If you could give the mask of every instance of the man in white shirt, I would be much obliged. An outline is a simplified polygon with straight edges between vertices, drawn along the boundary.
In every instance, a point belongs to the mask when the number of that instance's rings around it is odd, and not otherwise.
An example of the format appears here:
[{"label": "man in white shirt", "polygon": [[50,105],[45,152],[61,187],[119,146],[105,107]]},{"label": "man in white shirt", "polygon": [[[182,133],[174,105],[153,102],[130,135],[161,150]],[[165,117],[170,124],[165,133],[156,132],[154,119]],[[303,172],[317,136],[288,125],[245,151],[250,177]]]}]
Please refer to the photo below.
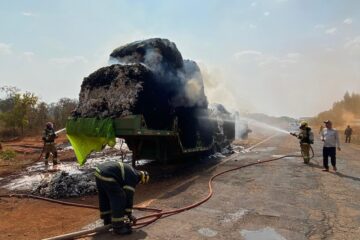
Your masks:
[{"label": "man in white shirt", "polygon": [[321,134],[321,139],[324,143],[323,150],[323,164],[324,168],[323,171],[329,171],[328,158],[329,156],[331,159],[331,163],[335,172],[337,171],[336,164],[336,146],[340,152],[340,149],[341,151],[338,132],[337,130],[332,128],[332,121],[328,120],[324,122],[326,128],[324,128]]}]

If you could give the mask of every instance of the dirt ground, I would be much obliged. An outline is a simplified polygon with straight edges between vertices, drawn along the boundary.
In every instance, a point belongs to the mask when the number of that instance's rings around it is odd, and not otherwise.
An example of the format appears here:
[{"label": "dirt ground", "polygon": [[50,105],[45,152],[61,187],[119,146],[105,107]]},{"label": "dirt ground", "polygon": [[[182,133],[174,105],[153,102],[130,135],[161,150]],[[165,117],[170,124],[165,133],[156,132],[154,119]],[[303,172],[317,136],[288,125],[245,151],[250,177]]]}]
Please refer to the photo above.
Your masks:
[{"label": "dirt ground", "polygon": [[[316,155],[310,166],[305,166],[299,158],[291,158],[263,165],[259,165],[227,174],[215,180],[214,196],[206,203],[197,208],[159,221],[149,226],[136,231],[130,236],[116,236],[110,233],[105,233],[82,239],[243,239],[247,240],[258,239],[274,239],[278,240],[289,239],[356,239],[360,234],[360,188],[359,181],[360,163],[357,157],[360,151],[360,147],[353,144],[343,145],[343,151],[339,152],[338,161],[339,174],[321,172],[321,146],[318,142],[315,146]],[[207,182],[211,175],[217,172],[259,160],[289,154],[298,154],[298,145],[296,140],[290,136],[274,135],[274,132],[255,133],[248,140],[237,143],[249,147],[271,136],[269,140],[257,146],[249,152],[241,152],[219,160],[201,160],[194,162],[187,162],[169,167],[151,166],[152,180],[149,185],[137,187],[135,198],[136,205],[154,207],[164,209],[175,209],[196,202],[207,194]],[[98,210],[72,207],[30,199],[0,198],[0,239],[40,239],[79,230],[98,219]],[[86,197],[66,200],[79,203],[97,205],[97,196]],[[260,238],[264,235],[268,237]]]},{"label": "dirt ground", "polygon": [[[42,150],[43,144],[40,136],[35,137],[26,137],[17,139],[12,141],[2,142],[3,151],[10,150],[16,153],[15,159],[5,160],[0,158],[0,177],[3,177],[13,173],[21,170],[37,161],[42,161],[43,157],[39,159]],[[64,151],[59,154],[59,161],[71,161],[75,160],[75,156],[73,150],[67,150],[69,151]],[[59,151],[62,151],[62,146],[68,144],[68,139],[67,141],[66,135],[62,134],[56,139],[56,144]]]}]

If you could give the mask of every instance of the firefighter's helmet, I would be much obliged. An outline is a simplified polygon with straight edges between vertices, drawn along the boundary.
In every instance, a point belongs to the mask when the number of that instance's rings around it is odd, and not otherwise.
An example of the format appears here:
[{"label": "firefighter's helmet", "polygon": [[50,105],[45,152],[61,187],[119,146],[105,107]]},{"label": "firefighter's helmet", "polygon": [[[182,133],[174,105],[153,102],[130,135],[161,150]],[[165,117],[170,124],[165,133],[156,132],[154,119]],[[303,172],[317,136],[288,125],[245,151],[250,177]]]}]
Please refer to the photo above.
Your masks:
[{"label": "firefighter's helmet", "polygon": [[53,128],[53,123],[51,122],[47,122],[46,124],[46,128],[50,129]]},{"label": "firefighter's helmet", "polygon": [[301,121],[300,124],[300,128],[307,127],[308,125],[309,124],[305,121]]}]

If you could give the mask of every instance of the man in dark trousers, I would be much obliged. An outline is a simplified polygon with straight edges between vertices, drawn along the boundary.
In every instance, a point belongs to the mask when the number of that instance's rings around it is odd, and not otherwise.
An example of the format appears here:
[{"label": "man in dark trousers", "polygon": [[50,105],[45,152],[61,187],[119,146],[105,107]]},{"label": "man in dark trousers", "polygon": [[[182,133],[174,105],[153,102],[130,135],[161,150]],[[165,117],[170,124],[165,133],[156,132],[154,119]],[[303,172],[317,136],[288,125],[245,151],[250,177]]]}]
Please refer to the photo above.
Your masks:
[{"label": "man in dark trousers", "polygon": [[347,128],[346,128],[344,133],[346,138],[345,141],[345,143],[350,143],[351,141],[351,136],[353,131],[351,127],[348,125]]},{"label": "man in dark trousers", "polygon": [[324,168],[323,171],[329,171],[328,159],[330,156],[331,160],[331,163],[333,167],[334,172],[338,171],[337,170],[336,165],[336,146],[340,152],[340,149],[341,151],[339,138],[337,130],[332,128],[332,121],[328,120],[324,122],[326,128],[322,131],[321,135],[321,139],[324,143],[323,150],[323,164]]},{"label": "man in dark trousers", "polygon": [[132,214],[133,203],[133,199],[136,185],[139,183],[146,184],[149,180],[149,174],[145,171],[139,171],[127,164],[120,162],[112,162],[108,161],[99,165],[95,168],[96,183],[98,191],[100,214],[101,219],[103,219],[104,225],[112,224],[114,233],[119,234],[129,234],[132,232],[131,223],[136,221]]},{"label": "man in dark trousers", "polygon": [[44,141],[45,165],[46,166],[48,166],[48,159],[51,152],[53,159],[53,164],[54,166],[58,164],[57,157],[57,150],[55,144],[55,140],[57,137],[53,125],[53,123],[49,122],[48,122],[43,132],[43,135],[42,140]]}]

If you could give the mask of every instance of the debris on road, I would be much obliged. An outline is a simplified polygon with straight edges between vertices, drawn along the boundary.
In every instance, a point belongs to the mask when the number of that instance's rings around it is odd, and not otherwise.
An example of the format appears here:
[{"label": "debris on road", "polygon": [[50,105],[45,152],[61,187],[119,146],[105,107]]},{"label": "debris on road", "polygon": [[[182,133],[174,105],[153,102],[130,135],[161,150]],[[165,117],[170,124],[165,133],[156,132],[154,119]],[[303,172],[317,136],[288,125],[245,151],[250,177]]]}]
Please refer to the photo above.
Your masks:
[{"label": "debris on road", "polygon": [[93,172],[70,174],[64,171],[56,172],[50,179],[43,179],[38,186],[33,189],[31,193],[34,194],[56,199],[60,198],[77,197],[85,195],[96,194],[96,187],[95,180]]}]

